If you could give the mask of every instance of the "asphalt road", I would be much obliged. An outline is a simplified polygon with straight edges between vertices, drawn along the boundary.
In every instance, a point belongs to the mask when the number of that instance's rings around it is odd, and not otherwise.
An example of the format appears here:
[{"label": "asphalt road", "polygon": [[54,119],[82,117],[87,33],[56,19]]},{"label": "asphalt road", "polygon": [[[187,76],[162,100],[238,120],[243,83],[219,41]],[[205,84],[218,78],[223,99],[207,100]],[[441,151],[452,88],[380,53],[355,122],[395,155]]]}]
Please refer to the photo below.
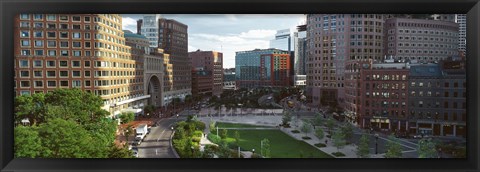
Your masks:
[{"label": "asphalt road", "polygon": [[158,122],[156,127],[152,127],[150,133],[146,137],[142,143],[138,147],[138,152],[139,158],[176,158],[176,157],[170,144],[171,140],[170,140],[173,133],[172,126],[178,121],[185,120],[189,112],[185,111],[180,113],[178,118],[174,116],[170,118],[166,118],[162,119]]}]

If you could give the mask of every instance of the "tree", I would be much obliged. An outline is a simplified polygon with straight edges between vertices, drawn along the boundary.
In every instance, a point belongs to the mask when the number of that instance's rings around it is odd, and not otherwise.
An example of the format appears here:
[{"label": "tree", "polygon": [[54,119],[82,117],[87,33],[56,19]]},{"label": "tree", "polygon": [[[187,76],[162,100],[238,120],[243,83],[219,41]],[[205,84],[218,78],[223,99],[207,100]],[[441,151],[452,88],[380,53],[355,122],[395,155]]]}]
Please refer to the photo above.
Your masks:
[{"label": "tree", "polygon": [[341,130],[347,139],[348,138],[352,138],[353,134],[354,134],[353,131],[354,130],[352,125],[349,123],[345,123],[341,128]]},{"label": "tree", "polygon": [[329,134],[331,134],[331,130],[332,132],[334,125],[335,127],[335,122],[333,118],[329,117],[326,122],[326,127],[327,127],[329,131],[328,130]]},{"label": "tree", "polygon": [[130,136],[134,134],[134,132],[132,126],[133,125],[128,125],[126,129],[125,130],[124,134],[126,139],[127,144],[129,140],[129,138]]},{"label": "tree", "polygon": [[304,134],[305,132],[305,136],[308,136],[306,135],[312,131],[311,125],[305,122],[304,121],[300,129]]},{"label": "tree", "polygon": [[226,139],[228,135],[226,134],[228,134],[228,130],[226,129],[222,129],[220,133],[220,137],[223,139]]},{"label": "tree", "polygon": [[285,127],[289,126],[292,119],[292,117],[288,111],[284,111],[283,114],[282,121],[282,125]]},{"label": "tree", "polygon": [[313,120],[312,121],[312,125],[317,126],[319,126],[323,124],[323,118],[321,114],[320,113],[316,113],[316,114]]},{"label": "tree", "polygon": [[357,147],[357,152],[356,152],[358,157],[361,158],[368,158],[369,156],[369,140],[367,136],[368,135],[363,134],[360,139],[359,144]]},{"label": "tree", "polygon": [[434,142],[430,139],[421,139],[418,144],[418,150],[419,158],[436,158],[438,155],[436,150],[436,146],[435,142]]},{"label": "tree", "polygon": [[271,156],[270,143],[269,139],[264,139],[260,142],[262,143],[261,154],[262,156],[266,158],[270,158]]},{"label": "tree", "polygon": [[397,138],[392,135],[391,135],[387,138],[389,139],[386,146],[387,151],[385,155],[386,158],[401,158],[402,156],[402,149],[400,144],[398,138]]},{"label": "tree", "polygon": [[14,140],[14,153],[16,158],[33,158],[38,157],[44,148],[43,148],[39,134],[35,127],[31,127],[17,126],[19,127],[15,127],[14,131],[15,135]]},{"label": "tree", "polygon": [[209,128],[210,128],[210,132],[213,133],[215,130],[215,121],[210,121]]},{"label": "tree", "polygon": [[337,151],[342,148],[346,145],[345,136],[342,132],[338,131],[334,132],[334,133],[332,137],[332,140],[335,147],[337,147]]},{"label": "tree", "polygon": [[144,107],[144,111],[145,115],[148,114],[154,113],[155,111],[155,106],[153,105],[148,105]]},{"label": "tree", "polygon": [[135,116],[136,115],[132,112],[124,112],[118,117],[122,120],[121,121],[123,124],[128,123],[134,120]]},{"label": "tree", "polygon": [[315,131],[315,137],[316,135],[318,139],[323,139],[324,137],[324,132],[322,128],[317,128]]},{"label": "tree", "polygon": [[130,149],[129,151],[126,147],[118,147],[113,144],[110,147],[109,153],[108,157],[111,158],[134,158],[133,153]]},{"label": "tree", "polygon": [[239,146],[240,140],[240,134],[238,130],[235,130],[234,134],[235,142],[236,145]]}]

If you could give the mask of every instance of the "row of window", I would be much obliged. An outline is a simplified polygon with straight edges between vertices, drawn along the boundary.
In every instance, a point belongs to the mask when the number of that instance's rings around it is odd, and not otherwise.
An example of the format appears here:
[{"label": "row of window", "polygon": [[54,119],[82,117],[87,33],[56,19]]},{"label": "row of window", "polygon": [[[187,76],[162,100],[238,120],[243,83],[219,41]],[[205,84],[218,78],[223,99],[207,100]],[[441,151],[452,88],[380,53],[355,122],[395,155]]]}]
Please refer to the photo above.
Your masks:
[{"label": "row of window", "polygon": [[[47,40],[46,43],[47,41],[46,47],[49,48],[56,48],[58,43],[60,48],[68,48],[71,46],[72,48],[91,48],[91,42],[84,42],[82,47],[82,42],[78,41],[63,41]],[[45,46],[45,41],[43,40],[33,40],[33,46],[37,48],[40,48]],[[20,46],[23,47],[28,47],[32,46],[31,41],[32,40],[20,40]],[[94,44],[97,45],[97,42]]]},{"label": "row of window", "polygon": [[[42,20],[46,19],[48,21],[57,21],[57,17],[59,21],[61,21],[68,22],[66,21],[78,22],[82,21],[82,17],[80,16],[59,15],[58,16],[55,14],[45,14],[47,15],[41,14],[20,14],[20,20],[30,20],[30,18],[33,18],[33,20]],[[83,19],[84,22],[91,22],[91,17],[89,16],[84,16]]]},{"label": "row of window", "polygon": [[[48,88],[52,88],[57,87],[57,83],[59,87],[69,87],[69,81],[67,80],[58,81],[53,81],[47,80],[45,85],[43,80],[37,80],[36,81],[32,81],[33,87],[36,88],[45,88],[45,86]],[[31,82],[29,81],[20,81],[20,88],[30,88],[31,86]],[[82,81],[80,80],[75,80],[71,82],[71,87],[82,87]],[[84,83],[84,87],[91,87],[91,81],[89,80],[85,80]],[[15,83],[15,89],[16,87],[16,81]]]},{"label": "row of window", "polygon": [[[32,51],[29,49],[22,49],[20,55],[23,56],[33,56],[31,55],[40,56],[47,56],[54,57],[58,56],[67,57],[81,57],[82,55],[82,52],[84,52],[84,54],[83,56],[88,57],[92,56],[91,51],[72,50],[73,51],[67,50],[58,50],[60,51],[54,50],[47,50],[45,54],[45,50],[41,49],[37,49],[33,51],[34,53],[32,54]],[[60,54],[57,54],[57,52],[60,52]],[[70,53],[71,51],[71,55]]]},{"label": "row of window", "polygon": [[[57,76],[57,71],[46,71],[46,77],[49,78],[56,78]],[[29,78],[30,76],[30,71],[19,71],[19,74],[21,78]],[[60,78],[64,78],[69,77],[69,71],[58,71],[58,75]],[[33,77],[36,78],[43,78],[43,71],[33,71]],[[82,77],[81,75],[81,71],[71,71],[71,76],[74,77],[78,78]],[[84,71],[84,77],[89,77],[91,76],[91,72],[89,71]]]},{"label": "row of window", "polygon": [[[91,25],[83,25],[83,28],[81,24],[74,24],[70,25],[66,23],[59,23],[57,28],[57,23],[51,23],[37,22],[33,22],[33,28],[38,29],[44,29],[42,28],[51,29],[67,29],[80,30],[82,29],[86,30],[90,30],[92,29]],[[21,21],[20,24],[20,28],[31,28],[31,22],[27,21]],[[94,29],[97,30],[101,27],[95,25]]]},{"label": "row of window", "polygon": [[[412,30],[404,29],[406,30],[400,29],[398,29],[398,33],[405,33],[418,34],[422,34],[439,35],[452,36],[456,36],[456,33],[454,32],[441,31],[427,30]],[[391,34],[395,33],[395,29],[391,29],[387,32],[390,34]]]},{"label": "row of window", "polygon": [[[433,84],[430,82],[425,83],[423,82],[418,82],[418,86],[417,83],[414,81],[412,81],[410,85],[412,87],[425,87],[423,86],[428,87],[433,87]],[[444,86],[445,88],[449,88],[450,86],[450,82],[444,82]],[[453,84],[453,88],[458,88],[459,86],[459,82],[454,82]],[[436,82],[436,87],[439,88],[440,88],[440,82]],[[466,82],[463,82],[463,88],[466,88]]]}]

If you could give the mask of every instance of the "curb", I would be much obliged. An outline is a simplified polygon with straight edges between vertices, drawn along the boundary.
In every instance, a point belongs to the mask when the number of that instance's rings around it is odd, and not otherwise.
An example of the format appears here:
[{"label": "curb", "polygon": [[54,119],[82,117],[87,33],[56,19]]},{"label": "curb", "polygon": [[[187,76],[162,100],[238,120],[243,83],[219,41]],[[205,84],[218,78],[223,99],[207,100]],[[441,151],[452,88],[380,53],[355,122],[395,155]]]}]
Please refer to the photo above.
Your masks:
[{"label": "curb", "polygon": [[176,158],[180,158],[180,157],[173,146],[172,141],[173,143],[173,138],[175,131],[173,131],[170,137],[170,147],[172,150]]}]

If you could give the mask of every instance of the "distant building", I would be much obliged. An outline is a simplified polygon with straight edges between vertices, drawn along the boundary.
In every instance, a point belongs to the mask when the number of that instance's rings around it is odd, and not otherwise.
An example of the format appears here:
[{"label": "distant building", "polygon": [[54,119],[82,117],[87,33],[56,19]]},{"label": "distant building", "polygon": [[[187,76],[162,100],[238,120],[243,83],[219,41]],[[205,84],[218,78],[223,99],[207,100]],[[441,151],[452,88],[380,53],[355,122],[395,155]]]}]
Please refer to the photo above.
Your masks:
[{"label": "distant building", "polygon": [[[223,53],[214,51],[202,51],[198,50],[193,52],[189,52],[189,57],[192,62],[192,82],[194,81],[197,83],[192,83],[192,96],[199,95],[213,95],[218,96],[222,93],[223,89]],[[209,89],[205,89],[206,85],[203,84],[208,84]],[[208,78],[208,82],[203,82],[203,80],[207,80]]]},{"label": "distant building", "polygon": [[462,52],[465,56],[466,54],[466,35],[467,31],[466,30],[466,14],[456,14],[455,17],[455,23],[458,23],[459,25],[459,43],[458,47],[460,52]]},{"label": "distant building", "polygon": [[229,69],[224,69],[223,88],[225,90],[236,90],[235,75],[235,68],[231,68]]},{"label": "distant building", "polygon": [[306,80],[307,76],[305,75],[294,75],[294,86],[300,87],[301,88],[305,88],[306,86]]},{"label": "distant building", "polygon": [[297,26],[297,32],[294,32],[294,58],[295,56],[294,65],[294,71],[295,75],[306,75],[306,68],[307,50],[306,52],[307,44],[306,32],[307,26],[305,25],[299,25],[301,26]]},{"label": "distant building", "polygon": [[159,28],[159,24],[158,22],[161,17],[160,14],[144,14],[142,19],[137,21],[137,33],[138,33],[144,36],[148,39],[150,47],[155,48],[159,47],[158,44]]},{"label": "distant building", "polygon": [[278,30],[276,34],[275,35],[275,39],[272,40],[271,39],[269,48],[273,48],[282,50],[290,52],[292,47],[291,46],[291,38],[290,31],[289,29],[285,29],[283,30]]},{"label": "distant building", "polygon": [[239,88],[253,88],[265,86],[293,86],[292,81],[290,73],[292,69],[289,52],[277,49],[256,49],[251,51],[244,51],[236,52],[235,61],[235,70],[236,70],[235,74],[236,86]]}]

